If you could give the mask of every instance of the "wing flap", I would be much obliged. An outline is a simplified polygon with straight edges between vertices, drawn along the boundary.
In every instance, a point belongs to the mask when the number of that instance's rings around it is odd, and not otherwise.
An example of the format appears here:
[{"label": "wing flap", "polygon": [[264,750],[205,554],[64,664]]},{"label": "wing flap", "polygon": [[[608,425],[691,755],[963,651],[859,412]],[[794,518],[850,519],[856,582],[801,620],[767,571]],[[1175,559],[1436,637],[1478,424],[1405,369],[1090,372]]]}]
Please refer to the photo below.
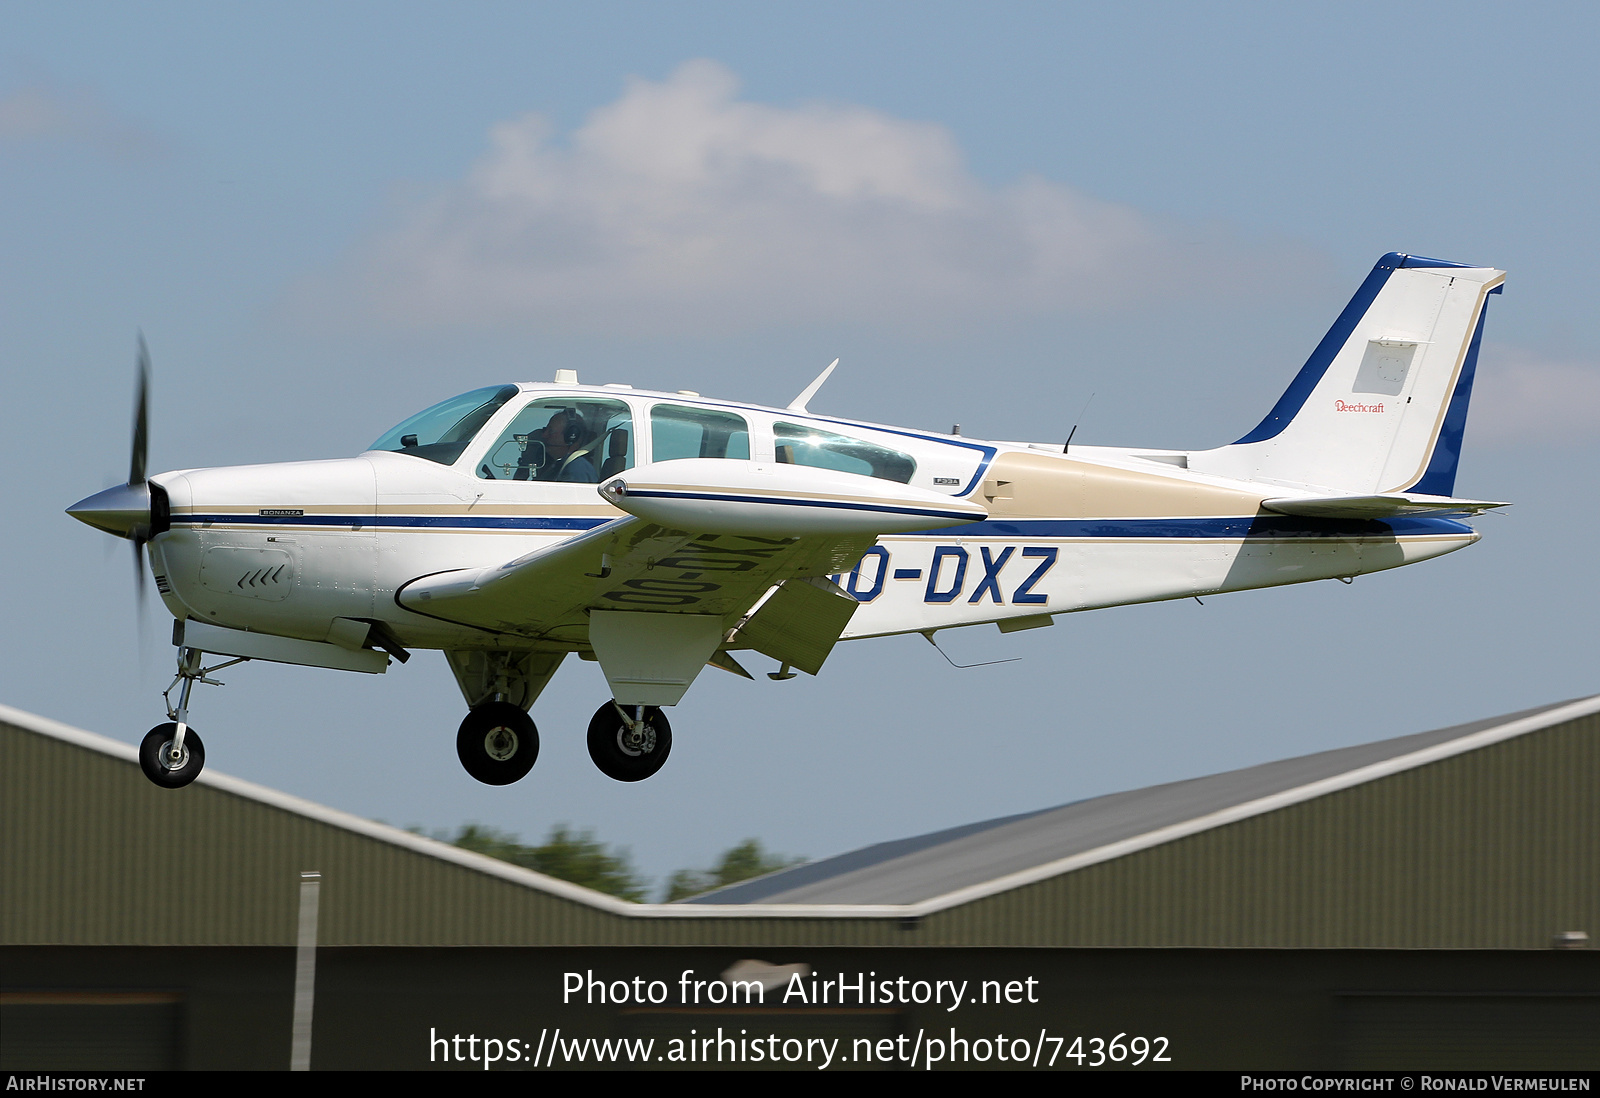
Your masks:
[{"label": "wing flap", "polygon": [[860,603],[828,579],[791,579],[781,583],[727,642],[735,648],[749,648],[813,675],[817,674]]}]

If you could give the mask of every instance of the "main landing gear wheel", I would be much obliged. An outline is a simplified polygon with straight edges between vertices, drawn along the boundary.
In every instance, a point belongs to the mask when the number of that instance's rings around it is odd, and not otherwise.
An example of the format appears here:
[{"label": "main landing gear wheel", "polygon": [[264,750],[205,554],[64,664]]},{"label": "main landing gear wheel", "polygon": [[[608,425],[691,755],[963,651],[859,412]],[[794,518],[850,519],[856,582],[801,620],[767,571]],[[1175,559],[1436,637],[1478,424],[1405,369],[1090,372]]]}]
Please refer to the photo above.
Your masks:
[{"label": "main landing gear wheel", "polygon": [[139,751],[139,760],[142,771],[152,783],[167,788],[180,788],[192,782],[203,769],[205,753],[202,741],[192,728],[186,728],[178,759],[172,759],[170,747],[177,733],[177,722],[167,722],[150,730],[143,739]]},{"label": "main landing gear wheel", "polygon": [[589,753],[596,766],[608,777],[622,782],[636,782],[652,776],[663,766],[671,750],[671,727],[665,715],[656,707],[626,707],[627,717],[615,702],[608,701],[597,710],[589,725],[587,736]]},{"label": "main landing gear wheel", "polygon": [[457,740],[458,757],[468,774],[483,784],[499,786],[512,784],[525,776],[535,764],[539,750],[539,740],[535,723],[520,707],[504,702],[489,702],[472,709],[461,723]]}]

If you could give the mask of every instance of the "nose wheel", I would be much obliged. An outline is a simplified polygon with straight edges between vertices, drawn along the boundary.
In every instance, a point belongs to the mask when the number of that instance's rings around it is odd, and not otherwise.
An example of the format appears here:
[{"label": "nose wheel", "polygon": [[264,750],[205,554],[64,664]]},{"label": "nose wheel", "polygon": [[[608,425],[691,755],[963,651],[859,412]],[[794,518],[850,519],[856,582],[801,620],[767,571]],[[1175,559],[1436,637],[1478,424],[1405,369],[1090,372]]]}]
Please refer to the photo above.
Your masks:
[{"label": "nose wheel", "polygon": [[539,739],[535,723],[522,709],[509,703],[492,701],[475,707],[461,723],[457,740],[458,757],[469,775],[483,784],[499,786],[512,784],[526,775],[536,762],[539,750]]},{"label": "nose wheel", "polygon": [[192,728],[186,729],[184,736],[178,739],[178,722],[167,722],[150,730],[142,740],[139,752],[140,767],[146,777],[154,784],[167,788],[180,788],[192,782],[203,769],[205,753],[202,741]]},{"label": "nose wheel", "polygon": [[671,749],[671,725],[659,708],[642,706],[620,706],[610,700],[597,710],[588,728],[587,741],[591,758],[600,771],[612,779],[625,782],[636,782],[652,776],[663,766]]}]

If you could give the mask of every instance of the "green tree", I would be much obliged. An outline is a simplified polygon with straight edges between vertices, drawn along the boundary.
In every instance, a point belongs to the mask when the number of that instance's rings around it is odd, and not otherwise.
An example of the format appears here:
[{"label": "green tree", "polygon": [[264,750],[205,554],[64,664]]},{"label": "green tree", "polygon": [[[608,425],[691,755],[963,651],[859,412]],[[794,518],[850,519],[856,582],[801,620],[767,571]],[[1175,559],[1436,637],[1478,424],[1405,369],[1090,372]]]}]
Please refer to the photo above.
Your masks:
[{"label": "green tree", "polygon": [[592,829],[576,833],[565,824],[555,824],[543,844],[536,846],[522,845],[519,836],[476,824],[463,825],[450,842],[454,845],[630,901],[639,902],[644,900],[648,882],[635,872],[626,848],[610,849],[595,839]]},{"label": "green tree", "polygon": [[664,902],[672,902],[745,880],[760,876],[804,862],[805,858],[792,858],[766,851],[758,839],[748,838],[723,853],[715,867],[709,871],[679,870],[670,877],[667,883]]}]

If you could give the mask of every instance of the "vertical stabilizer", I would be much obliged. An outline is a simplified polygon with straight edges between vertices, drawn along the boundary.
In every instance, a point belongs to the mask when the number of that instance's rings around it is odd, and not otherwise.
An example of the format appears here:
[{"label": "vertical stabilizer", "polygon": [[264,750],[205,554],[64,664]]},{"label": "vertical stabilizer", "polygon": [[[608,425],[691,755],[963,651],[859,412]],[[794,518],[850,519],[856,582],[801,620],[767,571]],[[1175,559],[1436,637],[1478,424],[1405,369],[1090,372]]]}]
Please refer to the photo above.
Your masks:
[{"label": "vertical stabilizer", "polygon": [[1393,253],[1382,257],[1275,406],[1255,429],[1230,446],[1191,454],[1189,468],[1231,477],[1355,494],[1412,491],[1442,496],[1452,494],[1488,295],[1500,291],[1504,271]]}]

